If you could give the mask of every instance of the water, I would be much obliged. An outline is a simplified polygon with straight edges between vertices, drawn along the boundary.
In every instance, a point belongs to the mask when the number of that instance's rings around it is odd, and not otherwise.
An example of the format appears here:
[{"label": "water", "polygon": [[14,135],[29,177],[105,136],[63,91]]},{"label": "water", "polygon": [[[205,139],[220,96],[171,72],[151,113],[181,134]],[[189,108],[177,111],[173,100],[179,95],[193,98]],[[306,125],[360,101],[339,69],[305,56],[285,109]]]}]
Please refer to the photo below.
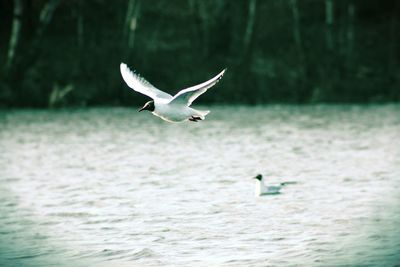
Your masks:
[{"label": "water", "polygon": [[[135,109],[111,108],[80,110],[42,111],[1,111],[0,119],[0,266],[345,266],[393,266],[400,263],[400,105],[379,106],[325,106],[211,107],[212,112],[204,123],[168,124],[149,114],[137,113]],[[298,183],[287,186],[279,196],[255,197],[253,176],[263,172],[271,183],[293,181]]]}]

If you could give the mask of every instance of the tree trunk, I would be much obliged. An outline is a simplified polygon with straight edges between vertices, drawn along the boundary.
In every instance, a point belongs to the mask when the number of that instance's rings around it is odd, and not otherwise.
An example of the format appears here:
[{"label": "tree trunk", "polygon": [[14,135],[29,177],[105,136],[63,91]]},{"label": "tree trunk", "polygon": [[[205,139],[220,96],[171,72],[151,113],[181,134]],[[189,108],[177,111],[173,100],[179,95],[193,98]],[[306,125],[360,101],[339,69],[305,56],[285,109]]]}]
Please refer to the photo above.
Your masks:
[{"label": "tree trunk", "polygon": [[[29,45],[29,49],[24,53],[20,53],[18,59],[14,63],[16,70],[17,68],[19,72],[11,71],[8,74],[13,87],[17,88],[15,91],[14,96],[18,99],[23,93],[18,89],[23,80],[25,79],[35,65],[34,63],[40,54],[40,42],[42,39],[43,35],[53,16],[54,12],[59,4],[60,0],[48,0],[40,11],[38,25],[34,34],[32,40]],[[20,78],[23,77],[23,79]]]},{"label": "tree trunk", "polygon": [[352,61],[353,61],[354,41],[354,23],[355,11],[355,7],[353,2],[349,2],[347,8],[348,24],[346,37],[347,41],[347,49],[346,53],[347,63],[348,69],[351,69]]},{"label": "tree trunk", "polygon": [[77,5],[77,22],[76,27],[77,39],[77,43],[79,50],[80,54],[81,53],[84,45],[84,18],[83,3],[82,1],[84,0],[78,0]]},{"label": "tree trunk", "polygon": [[306,76],[307,69],[306,68],[306,63],[304,51],[303,46],[303,42],[300,27],[300,13],[297,0],[291,0],[290,2],[292,13],[293,23],[292,32],[298,56],[298,66],[299,80],[301,84],[298,90],[296,90],[295,97],[297,101],[302,101],[307,98],[302,92],[305,88]]},{"label": "tree trunk", "polygon": [[292,0],[290,1],[291,5],[293,20],[293,26],[292,31],[295,44],[299,57],[300,64],[303,65],[304,61],[304,58],[303,43],[300,28],[300,17],[297,0]]},{"label": "tree trunk", "polygon": [[49,0],[44,6],[41,11],[40,13],[39,20],[39,25],[36,32],[36,40],[40,39],[51,20],[53,16],[55,9],[58,7],[60,0]]},{"label": "tree trunk", "polygon": [[16,49],[17,49],[20,38],[20,37],[22,22],[23,4],[22,0],[14,0],[14,7],[13,20],[9,45],[7,56],[7,60],[5,66],[5,70],[6,76],[12,66],[15,56]]},{"label": "tree trunk", "polygon": [[25,69],[27,71],[31,65],[32,66],[34,61],[38,54],[39,46],[39,44],[45,31],[51,20],[55,11],[59,4],[60,0],[49,0],[43,7],[40,12],[39,17],[39,22],[29,50],[26,56],[25,57],[24,64],[28,66],[30,66]]},{"label": "tree trunk", "polygon": [[400,5],[398,1],[396,1],[394,5],[395,5],[393,9],[392,14],[390,30],[389,50],[388,57],[388,61],[389,69],[391,69],[398,65],[398,50],[399,52],[398,45],[398,17],[397,17],[399,13]]},{"label": "tree trunk", "polygon": [[130,49],[131,51],[134,47],[135,41],[135,36],[137,27],[138,19],[139,14],[140,4],[139,0],[129,0],[127,8],[126,16],[125,21],[125,29],[124,34],[128,49],[128,56],[130,53]]},{"label": "tree trunk", "polygon": [[201,46],[203,55],[205,58],[208,54],[209,50],[209,35],[211,19],[210,17],[209,10],[207,10],[207,6],[205,2],[201,0],[197,1],[199,16],[201,19],[202,42],[202,46]]},{"label": "tree trunk", "polygon": [[325,21],[327,29],[326,32],[326,46],[329,51],[331,51],[334,49],[333,36],[334,13],[333,10],[334,9],[333,4],[333,0],[325,0]]},{"label": "tree trunk", "polygon": [[250,44],[254,29],[254,26],[256,14],[256,8],[257,0],[250,0],[249,2],[249,6],[247,23],[245,32],[243,40],[244,50],[243,52],[245,55],[248,50]]}]

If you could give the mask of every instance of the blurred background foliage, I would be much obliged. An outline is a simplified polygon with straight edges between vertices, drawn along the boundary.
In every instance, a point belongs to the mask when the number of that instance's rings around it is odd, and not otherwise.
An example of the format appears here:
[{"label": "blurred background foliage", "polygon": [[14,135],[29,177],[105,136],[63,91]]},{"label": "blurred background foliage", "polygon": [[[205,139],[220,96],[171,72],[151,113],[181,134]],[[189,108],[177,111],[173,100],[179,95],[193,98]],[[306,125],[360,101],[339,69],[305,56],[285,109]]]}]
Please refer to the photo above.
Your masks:
[{"label": "blurred background foliage", "polygon": [[128,89],[119,73],[120,61],[127,63],[155,86],[172,94],[183,88],[205,81],[227,66],[228,70],[219,87],[198,99],[201,103],[235,103],[250,104],[273,103],[361,103],[400,101],[399,35],[400,31],[400,0],[282,0],[278,1],[258,0],[239,1],[225,0],[0,0],[0,105],[4,107],[51,107],[59,105],[77,106],[98,105],[141,105],[146,98]]}]

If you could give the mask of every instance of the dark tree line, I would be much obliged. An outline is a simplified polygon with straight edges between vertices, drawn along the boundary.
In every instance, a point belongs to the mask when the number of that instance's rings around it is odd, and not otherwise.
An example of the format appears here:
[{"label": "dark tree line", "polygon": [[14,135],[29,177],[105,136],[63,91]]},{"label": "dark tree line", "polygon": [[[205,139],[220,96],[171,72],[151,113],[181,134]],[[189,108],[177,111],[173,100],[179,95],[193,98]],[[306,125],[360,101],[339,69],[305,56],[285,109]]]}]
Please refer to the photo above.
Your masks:
[{"label": "dark tree line", "polygon": [[400,100],[400,67],[399,62],[400,2],[396,0],[284,0],[280,1],[256,0],[113,0],[0,0],[0,106],[42,107],[60,105],[126,105],[143,103],[144,97],[129,91],[123,83],[119,73],[119,62],[126,62],[156,86],[171,93],[208,79],[226,66],[228,70],[218,88],[202,96],[200,101],[212,103],[259,103],[384,102]]}]

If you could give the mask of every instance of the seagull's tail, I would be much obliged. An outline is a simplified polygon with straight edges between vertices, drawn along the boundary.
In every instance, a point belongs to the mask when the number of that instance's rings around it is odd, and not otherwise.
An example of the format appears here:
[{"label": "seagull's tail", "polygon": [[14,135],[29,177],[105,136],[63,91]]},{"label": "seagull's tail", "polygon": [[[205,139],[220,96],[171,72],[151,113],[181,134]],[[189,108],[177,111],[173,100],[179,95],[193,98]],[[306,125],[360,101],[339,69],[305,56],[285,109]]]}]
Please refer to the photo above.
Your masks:
[{"label": "seagull's tail", "polygon": [[284,181],[286,182],[282,182],[281,185],[282,186],[290,185],[293,184],[297,184],[297,182],[295,181]]},{"label": "seagull's tail", "polygon": [[196,111],[201,118],[203,120],[204,120],[207,114],[211,112],[209,110],[205,111],[196,110]]}]

